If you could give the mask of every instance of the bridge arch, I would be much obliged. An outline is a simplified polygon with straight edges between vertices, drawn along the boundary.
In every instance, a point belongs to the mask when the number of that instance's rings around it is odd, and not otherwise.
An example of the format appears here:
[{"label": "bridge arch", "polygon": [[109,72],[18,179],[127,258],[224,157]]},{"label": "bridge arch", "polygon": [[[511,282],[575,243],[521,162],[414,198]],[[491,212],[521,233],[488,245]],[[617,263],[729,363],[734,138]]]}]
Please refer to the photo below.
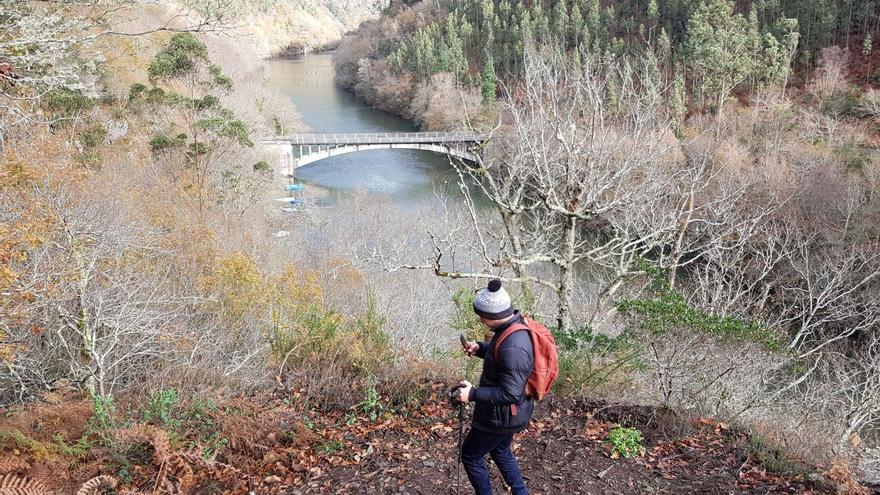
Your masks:
[{"label": "bridge arch", "polygon": [[332,157],[361,151],[379,149],[408,149],[430,151],[442,154],[448,154],[461,159],[472,161],[476,161],[476,155],[470,151],[438,144],[355,144],[323,148],[294,159],[295,163],[293,169],[320,161]]},{"label": "bridge arch", "polygon": [[370,133],[348,134],[301,134],[261,141],[263,146],[277,150],[280,155],[282,168],[287,169],[289,175],[293,174],[296,168],[323,160],[335,156],[371,149],[409,149],[422,150],[451,155],[461,159],[473,161],[477,158],[474,149],[486,140],[486,136],[480,134],[463,132],[426,132],[422,133]]}]

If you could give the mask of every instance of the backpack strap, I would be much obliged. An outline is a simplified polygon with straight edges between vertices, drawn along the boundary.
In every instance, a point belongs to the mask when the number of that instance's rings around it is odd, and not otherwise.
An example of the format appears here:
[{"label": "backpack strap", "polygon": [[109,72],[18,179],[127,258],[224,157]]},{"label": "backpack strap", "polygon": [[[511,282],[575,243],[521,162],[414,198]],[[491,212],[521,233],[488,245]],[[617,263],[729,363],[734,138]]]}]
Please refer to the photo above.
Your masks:
[{"label": "backpack strap", "polygon": [[[530,329],[527,323],[526,317],[522,316],[521,322],[515,323],[506,328],[498,337],[493,348],[493,358],[497,364],[499,350],[502,343],[506,338],[515,332],[524,330],[529,331]],[[511,416],[517,416],[517,409],[515,404],[510,404]]]},{"label": "backpack strap", "polygon": [[527,321],[525,317],[522,317],[522,321],[511,325],[502,332],[497,339],[494,346],[493,351],[493,359],[497,362],[498,358],[498,354],[502,343],[508,336],[517,331],[526,330],[530,330],[527,324]]}]

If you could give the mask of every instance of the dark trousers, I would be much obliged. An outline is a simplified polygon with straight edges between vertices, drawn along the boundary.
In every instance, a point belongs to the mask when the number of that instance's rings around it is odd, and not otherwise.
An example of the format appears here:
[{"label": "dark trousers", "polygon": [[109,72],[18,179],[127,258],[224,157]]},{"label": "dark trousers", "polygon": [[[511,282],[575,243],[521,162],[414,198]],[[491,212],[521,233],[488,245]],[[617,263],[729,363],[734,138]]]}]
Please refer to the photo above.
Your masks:
[{"label": "dark trousers", "polygon": [[512,491],[512,495],[528,495],[516,458],[510,448],[513,434],[497,434],[485,432],[471,428],[462,446],[461,459],[471,484],[474,488],[476,495],[492,495],[488,466],[484,457],[489,454],[499,469],[505,481]]}]

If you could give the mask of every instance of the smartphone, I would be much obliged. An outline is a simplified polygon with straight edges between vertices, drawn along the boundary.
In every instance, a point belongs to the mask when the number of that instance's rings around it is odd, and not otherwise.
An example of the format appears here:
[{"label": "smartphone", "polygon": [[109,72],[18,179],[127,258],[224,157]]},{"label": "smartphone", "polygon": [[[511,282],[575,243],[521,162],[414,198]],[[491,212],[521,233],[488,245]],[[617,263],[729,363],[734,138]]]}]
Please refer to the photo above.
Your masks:
[{"label": "smartphone", "polygon": [[465,337],[461,332],[459,336],[460,340],[460,341],[464,349],[467,350],[468,346],[467,345],[467,341]]}]

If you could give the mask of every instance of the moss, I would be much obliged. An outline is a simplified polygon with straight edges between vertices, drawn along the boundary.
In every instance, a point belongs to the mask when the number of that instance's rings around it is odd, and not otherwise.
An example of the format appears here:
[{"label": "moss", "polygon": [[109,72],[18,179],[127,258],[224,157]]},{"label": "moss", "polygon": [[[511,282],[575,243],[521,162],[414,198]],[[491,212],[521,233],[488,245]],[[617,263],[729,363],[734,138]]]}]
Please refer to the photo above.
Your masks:
[{"label": "moss", "polygon": [[57,446],[49,443],[42,442],[32,438],[19,430],[7,430],[5,431],[0,431],[0,450],[15,449],[15,448],[29,452],[37,461],[51,458],[59,450]]}]

